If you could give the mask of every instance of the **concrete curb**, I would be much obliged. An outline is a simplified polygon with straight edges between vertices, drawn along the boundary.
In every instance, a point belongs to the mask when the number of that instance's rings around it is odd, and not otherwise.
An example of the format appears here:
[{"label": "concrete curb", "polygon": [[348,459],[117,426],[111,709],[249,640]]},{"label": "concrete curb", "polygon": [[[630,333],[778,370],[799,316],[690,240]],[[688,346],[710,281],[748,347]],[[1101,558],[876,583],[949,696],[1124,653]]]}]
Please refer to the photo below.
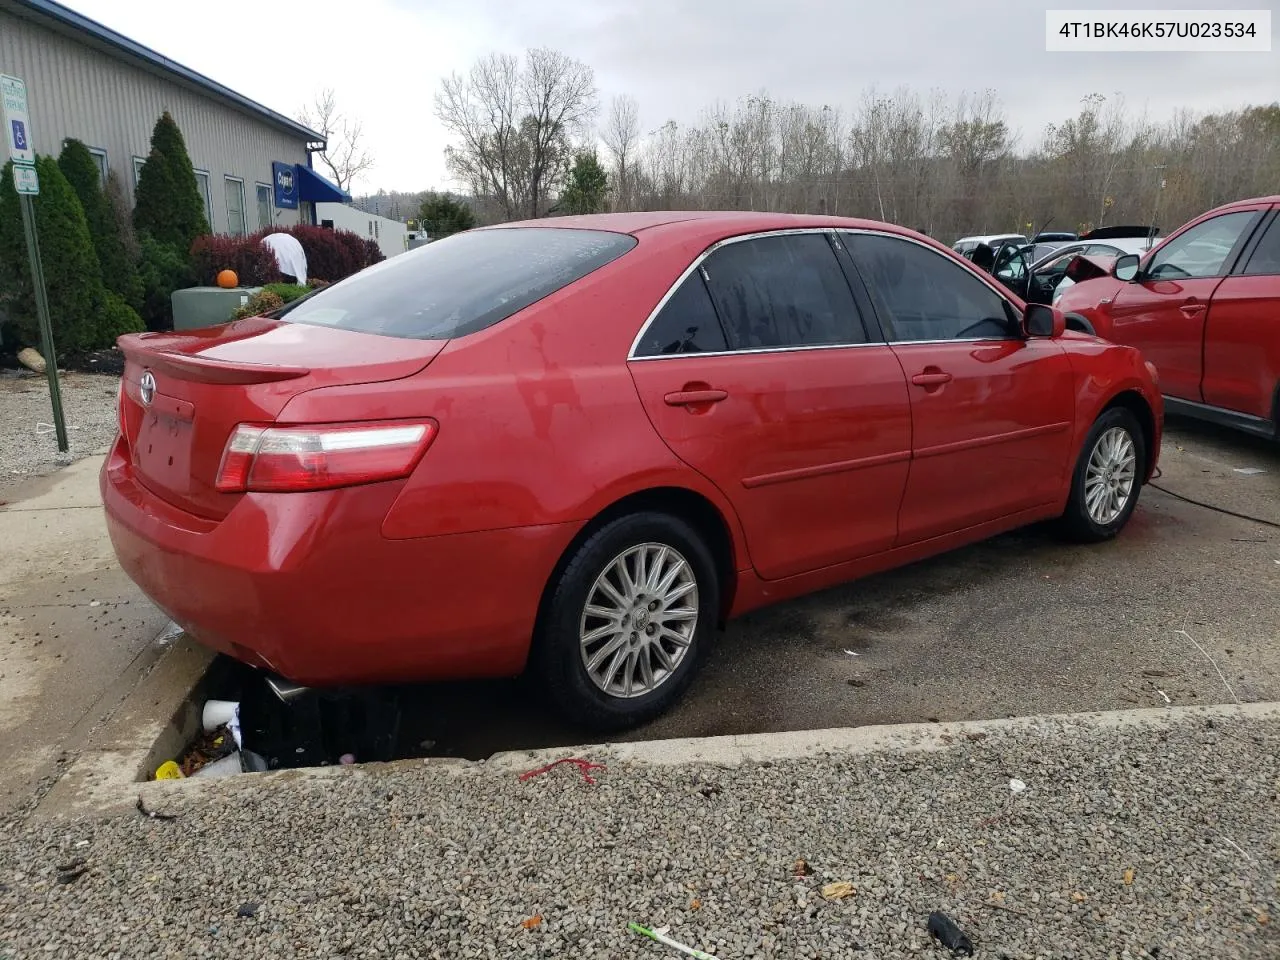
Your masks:
[{"label": "concrete curb", "polygon": [[1037,734],[1045,738],[1073,729],[1090,728],[1100,731],[1157,730],[1192,721],[1208,719],[1280,720],[1280,702],[1262,702],[1239,705],[1172,707],[1044,715],[990,720],[899,724],[773,733],[648,741],[496,753],[487,762],[488,768],[501,770],[528,769],[566,757],[581,756],[652,765],[712,764],[730,766],[743,763],[896,752],[917,752],[943,750],[964,739],[998,738],[1003,736]]},{"label": "concrete curb", "polygon": [[34,818],[56,818],[114,812],[134,804],[141,785],[161,761],[177,755],[194,736],[200,724],[197,704],[201,702],[200,687],[215,654],[184,636],[174,641],[160,656],[106,724],[93,734],[75,761],[33,811]]},{"label": "concrete curb", "polygon": [[391,775],[429,768],[440,772],[474,770],[503,775],[530,770],[564,757],[583,757],[614,764],[735,766],[746,763],[947,750],[971,740],[997,741],[1006,737],[1038,735],[1049,744],[1055,735],[1084,730],[1103,732],[1156,731],[1191,722],[1255,720],[1280,722],[1280,701],[1231,705],[1153,708],[941,723],[921,723],[587,745],[498,753],[484,761],[437,758],[285,770],[220,778],[146,782],[155,764],[177,753],[198,727],[199,685],[213,656],[184,638],[171,649],[112,721],[34,812],[38,818],[58,818],[116,814],[132,810],[141,795],[153,809],[178,796],[195,799],[252,784],[262,790],[301,780],[324,780],[337,777]]}]

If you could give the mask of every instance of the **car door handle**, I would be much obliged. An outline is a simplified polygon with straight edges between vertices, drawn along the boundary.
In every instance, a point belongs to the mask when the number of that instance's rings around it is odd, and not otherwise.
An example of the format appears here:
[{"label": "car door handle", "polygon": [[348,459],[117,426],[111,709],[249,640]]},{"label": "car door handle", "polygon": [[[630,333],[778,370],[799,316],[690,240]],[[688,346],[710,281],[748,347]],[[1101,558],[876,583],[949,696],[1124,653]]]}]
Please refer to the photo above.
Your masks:
[{"label": "car door handle", "polygon": [[920,386],[932,386],[941,385],[950,382],[953,378],[952,374],[941,371],[932,371],[915,374],[912,378],[912,384]]},{"label": "car door handle", "polygon": [[1192,302],[1183,304],[1180,309],[1185,316],[1192,317],[1202,312],[1206,309],[1206,304]]},{"label": "car door handle", "polygon": [[666,404],[670,406],[691,406],[715,403],[725,400],[729,396],[726,391],[718,389],[699,389],[695,390],[685,390],[667,393],[664,398]]}]

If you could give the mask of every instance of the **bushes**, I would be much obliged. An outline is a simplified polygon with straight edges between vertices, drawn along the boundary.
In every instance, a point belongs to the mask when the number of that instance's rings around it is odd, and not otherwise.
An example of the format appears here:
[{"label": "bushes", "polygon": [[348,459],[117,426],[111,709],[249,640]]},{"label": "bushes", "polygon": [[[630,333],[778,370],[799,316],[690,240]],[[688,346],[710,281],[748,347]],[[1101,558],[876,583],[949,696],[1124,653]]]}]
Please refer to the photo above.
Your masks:
[{"label": "bushes", "polygon": [[153,129],[150,153],[140,172],[136,191],[134,223],[140,234],[145,233],[182,251],[188,251],[196,238],[209,233],[211,229],[205,214],[205,200],[201,195],[182,134],[172,117],[166,110]]},{"label": "bushes", "polygon": [[220,270],[229,268],[236,271],[242,285],[251,286],[272,284],[288,279],[279,272],[273,253],[260,240],[269,233],[287,233],[298,239],[306,255],[308,278],[334,282],[384,259],[375,242],[350,231],[335,230],[309,225],[294,225],[267,229],[242,237],[211,235],[197,238],[191,249],[191,260],[195,283],[212,284]]},{"label": "bushes", "polygon": [[176,247],[158,240],[148,234],[142,234],[141,239],[141,257],[139,263],[139,272],[144,288],[144,300],[141,314],[148,330],[172,329],[172,309],[171,294],[175,290],[191,284],[189,259]]},{"label": "bushes", "polygon": [[[81,202],[56,161],[50,156],[37,156],[36,165],[42,192],[32,200],[55,344],[58,355],[108,347],[119,333],[141,327],[136,313],[119,296],[106,291]],[[5,307],[19,341],[36,347],[41,342],[33,286],[26,253],[18,196],[13,184],[12,164],[6,165],[0,178],[0,284],[6,291]]]},{"label": "bushes", "polygon": [[286,301],[279,294],[266,289],[262,289],[250,296],[246,304],[235,311],[232,315],[233,320],[242,319],[248,317],[260,316],[283,306]]},{"label": "bushes", "polygon": [[138,275],[136,256],[124,236],[111,201],[103,190],[98,169],[87,147],[79,140],[71,139],[66,141],[57,162],[80,201],[101,271],[104,287],[118,295],[125,304],[136,310],[142,306],[143,288]]},{"label": "bushes", "polygon": [[303,224],[286,228],[282,231],[293,235],[302,245],[307,258],[307,275],[335,282],[384,259],[376,243],[353,232]]},{"label": "bushes", "polygon": [[288,303],[300,298],[310,292],[310,287],[289,283],[272,283],[264,286],[262,292],[268,292],[280,297],[283,303]]},{"label": "bushes", "polygon": [[225,269],[235,270],[241,286],[259,286],[280,281],[281,277],[273,252],[260,242],[262,233],[245,237],[237,237],[226,235],[209,235],[196,238],[190,252],[192,278],[196,284],[213,285],[219,272]]}]

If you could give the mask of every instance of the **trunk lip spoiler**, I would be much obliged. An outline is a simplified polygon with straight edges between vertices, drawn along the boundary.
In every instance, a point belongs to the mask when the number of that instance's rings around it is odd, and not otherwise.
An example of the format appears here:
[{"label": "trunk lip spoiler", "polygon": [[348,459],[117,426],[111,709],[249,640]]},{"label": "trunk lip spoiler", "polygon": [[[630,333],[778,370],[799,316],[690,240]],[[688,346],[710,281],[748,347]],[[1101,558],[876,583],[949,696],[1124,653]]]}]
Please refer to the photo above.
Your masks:
[{"label": "trunk lip spoiler", "polygon": [[312,373],[309,367],[268,364],[259,364],[241,361],[216,360],[162,350],[150,349],[139,344],[128,342],[129,338],[121,337],[119,347],[128,359],[148,368],[162,371],[178,378],[190,381],[220,384],[257,384],[301,378]]}]

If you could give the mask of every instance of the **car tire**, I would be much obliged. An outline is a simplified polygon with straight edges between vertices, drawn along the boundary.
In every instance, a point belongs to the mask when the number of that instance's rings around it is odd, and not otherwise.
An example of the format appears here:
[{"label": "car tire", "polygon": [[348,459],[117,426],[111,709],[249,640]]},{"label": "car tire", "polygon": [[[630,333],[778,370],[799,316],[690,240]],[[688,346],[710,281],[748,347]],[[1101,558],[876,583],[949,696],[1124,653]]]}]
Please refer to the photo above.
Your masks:
[{"label": "car tire", "polygon": [[1101,414],[1090,429],[1072,474],[1071,490],[1061,524],[1068,537],[1079,542],[1100,542],[1113,538],[1126,525],[1136,506],[1145,474],[1146,452],[1143,434],[1136,416],[1124,407],[1112,407]]},{"label": "car tire", "polygon": [[714,557],[698,533],[685,521],[661,512],[641,512],[611,520],[580,544],[555,581],[540,620],[533,652],[534,672],[554,708],[575,725],[602,732],[622,730],[649,721],[666,711],[686,691],[711,641],[719,616],[720,590]]}]

